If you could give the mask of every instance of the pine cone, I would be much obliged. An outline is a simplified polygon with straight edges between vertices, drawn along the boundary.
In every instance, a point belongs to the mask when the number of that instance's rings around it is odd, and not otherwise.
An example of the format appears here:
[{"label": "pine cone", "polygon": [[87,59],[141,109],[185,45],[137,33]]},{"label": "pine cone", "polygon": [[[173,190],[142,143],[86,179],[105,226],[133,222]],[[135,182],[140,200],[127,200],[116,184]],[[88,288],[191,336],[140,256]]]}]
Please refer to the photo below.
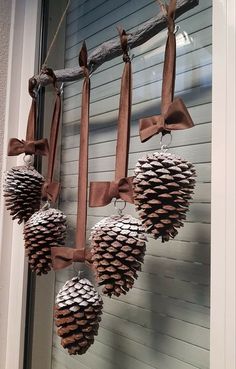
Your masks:
[{"label": "pine cone", "polygon": [[42,185],[44,181],[44,177],[39,173],[31,166],[19,166],[13,168],[7,172],[4,185],[4,196],[6,199],[6,206],[12,216],[13,219],[18,219],[18,223],[20,224],[24,221],[27,221],[34,212],[38,210],[40,206],[41,192]]},{"label": "pine cone", "polygon": [[111,297],[113,294],[117,296],[124,294],[134,285],[134,278],[137,278],[137,271],[141,270],[141,264],[143,261],[146,248],[146,237],[140,221],[128,215],[114,215],[103,219],[94,226],[91,233],[92,261],[96,269],[96,274],[99,285],[104,285],[103,289],[103,293]]},{"label": "pine cone", "polygon": [[134,195],[135,205],[147,233],[151,234],[156,239],[161,237],[163,242],[175,237],[178,233],[177,228],[183,227],[183,222],[186,218],[186,212],[188,211],[189,203],[195,184],[196,171],[193,164],[173,154],[166,152],[162,153],[155,153],[139,160],[136,166],[135,173],[135,177],[133,181],[134,187]]},{"label": "pine cone", "polygon": [[42,208],[42,209],[32,215],[29,220],[25,223],[24,230],[25,247],[31,269],[39,275],[46,274],[50,271],[51,267],[51,246],[63,246],[64,244],[66,233],[65,235],[66,227],[66,217],[63,212],[57,209],[52,208],[46,209]]},{"label": "pine cone", "polygon": [[102,309],[103,303],[101,298],[97,291],[94,288],[90,281],[85,278],[81,279],[75,277],[68,281],[67,281],[57,295],[54,315],[56,324],[59,328],[57,334],[62,338],[61,343],[64,348],[68,349],[69,354],[72,355],[78,354],[83,355],[94,342],[94,336],[98,334],[99,323],[101,320]]}]

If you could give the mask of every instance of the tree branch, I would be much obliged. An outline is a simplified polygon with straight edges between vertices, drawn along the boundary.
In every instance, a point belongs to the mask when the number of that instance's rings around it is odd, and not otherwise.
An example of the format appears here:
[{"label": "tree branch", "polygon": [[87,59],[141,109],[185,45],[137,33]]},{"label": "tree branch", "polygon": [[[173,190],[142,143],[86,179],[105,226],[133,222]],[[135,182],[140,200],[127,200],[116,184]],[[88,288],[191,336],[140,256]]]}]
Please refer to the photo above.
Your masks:
[{"label": "tree branch", "polygon": [[[166,28],[166,18],[161,10],[157,15],[144,23],[131,34],[130,34],[128,38],[128,42],[130,49],[134,48],[141,45],[153,37],[165,28]],[[117,57],[122,55],[122,50],[120,46],[120,40],[118,34],[117,37],[113,39],[98,46],[88,57],[88,65],[90,69],[94,71],[100,66],[104,63]],[[78,80],[84,77],[81,68],[79,67],[69,68],[54,71],[58,82],[66,82]],[[199,4],[199,0],[177,0],[176,11],[176,18]],[[51,83],[52,81],[46,74],[36,75],[35,77],[38,83],[45,86]]]}]

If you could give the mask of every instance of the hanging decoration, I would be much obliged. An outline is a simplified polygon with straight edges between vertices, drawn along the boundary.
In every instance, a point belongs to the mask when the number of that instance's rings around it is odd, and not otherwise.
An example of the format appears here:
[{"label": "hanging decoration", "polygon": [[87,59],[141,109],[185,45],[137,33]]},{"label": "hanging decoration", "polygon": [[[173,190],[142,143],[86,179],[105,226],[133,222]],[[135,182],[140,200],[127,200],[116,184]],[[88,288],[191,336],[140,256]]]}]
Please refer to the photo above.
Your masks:
[{"label": "hanging decoration", "polygon": [[103,293],[111,297],[114,293],[115,297],[124,294],[132,288],[135,280],[138,276],[136,272],[141,270],[141,263],[143,263],[146,246],[146,236],[141,225],[141,222],[129,215],[121,215],[115,215],[103,219],[92,228],[91,236],[92,256],[93,264],[96,269],[98,281],[100,285],[103,285]]},{"label": "hanging decoration", "polygon": [[[143,232],[143,228],[138,220],[128,215],[123,215],[119,211],[119,215],[115,215],[104,219],[93,227],[91,235],[92,257],[92,261],[96,271],[97,280],[99,285],[103,285],[103,293],[109,296],[116,295],[125,294],[132,286],[143,261],[146,247],[146,238]],[[130,128],[132,79],[131,62],[128,51],[128,36],[124,30],[120,29],[119,32],[121,45],[123,52],[124,67],[121,84],[121,88],[118,123],[118,131],[116,153],[115,180],[111,182],[92,182],[90,185],[90,207],[104,206],[110,203],[113,198],[119,199],[133,203],[132,178],[127,176],[128,168],[128,158],[130,135]]]},{"label": "hanging decoration", "polygon": [[140,159],[136,166],[134,183],[135,189],[135,203],[139,212],[140,217],[147,233],[149,233],[156,239],[161,237],[162,242],[169,241],[170,238],[174,238],[178,233],[177,228],[183,227],[183,220],[185,220],[189,205],[189,201],[195,185],[195,170],[193,164],[173,154],[166,152],[158,152]]},{"label": "hanging decoration", "polygon": [[25,247],[30,267],[37,275],[46,274],[51,270],[52,263],[51,260],[51,247],[56,246],[63,246],[65,241],[66,223],[66,217],[64,213],[59,210],[50,207],[50,206],[47,202],[42,208],[31,216],[29,220],[25,223],[24,230]]},{"label": "hanging decoration", "polygon": [[26,139],[21,141],[17,138],[11,138],[8,147],[8,155],[13,156],[25,154],[24,160],[25,164],[24,166],[20,166],[14,167],[7,172],[6,174],[4,186],[4,196],[6,200],[6,206],[10,213],[13,219],[17,219],[19,224],[25,221],[27,221],[32,214],[40,208],[41,190],[44,181],[44,177],[35,170],[33,166],[33,159],[32,155],[47,155],[49,150],[47,139],[36,140],[35,138],[37,114],[37,93],[35,89],[37,82],[33,77],[29,81],[29,92],[32,98],[31,107],[29,113],[27,126]]},{"label": "hanging decoration", "polygon": [[[134,187],[134,201],[138,212],[147,233],[151,234],[156,239],[161,237],[162,242],[169,241],[170,238],[174,238],[178,233],[177,228],[183,227],[183,220],[185,220],[189,205],[189,201],[194,190],[196,172],[193,164],[182,158],[170,153],[166,152],[167,147],[164,144],[160,153],[155,153],[140,159],[136,166],[135,172],[135,177],[133,181]],[[176,0],[171,0],[169,6],[166,5],[166,13],[168,28],[168,36],[166,45],[163,76],[161,107],[161,115],[140,119],[140,137],[142,142],[146,141],[156,134],[160,133],[164,136],[173,130],[177,130],[189,128],[193,126],[192,120],[184,103],[180,98],[174,99],[174,91],[176,67],[176,48],[175,27],[174,16],[175,18]]]},{"label": "hanging decoration", "polygon": [[[78,354],[84,354],[94,341],[94,336],[97,335],[102,312],[102,307],[103,303],[101,298],[94,288],[91,282],[86,279],[81,279],[76,277],[68,281],[60,291],[56,299],[55,312],[55,324],[59,327],[57,334],[62,338],[61,343],[64,348],[68,349],[69,354],[73,355]],[[64,268],[76,262],[90,262],[90,254],[86,249],[87,200],[88,172],[88,147],[89,125],[90,82],[89,73],[87,62],[87,49],[84,41],[79,56],[79,63],[84,73],[84,79],[82,91],[82,100],[80,132],[80,146],[79,159],[78,182],[78,194],[77,217],[75,248],[63,247],[53,247],[51,251],[52,253],[53,266],[55,270]]]},{"label": "hanging decoration", "polygon": [[57,143],[61,112],[61,95],[62,89],[57,88],[55,84],[55,75],[51,69],[48,68],[43,71],[52,77],[56,93],[56,97],[52,120],[50,134],[50,148],[49,152],[47,176],[42,188],[42,199],[46,201],[46,204],[38,211],[31,216],[25,224],[24,231],[25,247],[31,269],[39,275],[48,273],[50,270],[52,265],[51,258],[51,246],[63,246],[64,244],[66,233],[66,216],[59,209],[51,208],[50,204],[56,202],[60,188],[60,184],[53,181]]},{"label": "hanging decoration", "polygon": [[78,180],[78,191],[76,233],[75,246],[74,248],[64,247],[53,247],[51,251],[52,252],[53,268],[56,270],[64,268],[70,265],[74,262],[81,262],[90,261],[90,254],[86,249],[86,235],[87,213],[87,197],[88,175],[88,147],[89,125],[89,114],[90,92],[90,84],[89,71],[87,65],[87,49],[84,41],[79,56],[79,63],[84,72],[84,80],[82,90],[81,118],[80,131],[80,146],[79,157]]},{"label": "hanging decoration", "polygon": [[99,323],[101,320],[102,310],[103,304],[102,299],[89,280],[85,278],[81,279],[75,277],[66,282],[59,292],[56,298],[55,312],[54,313],[56,326],[58,327],[57,333],[61,338],[61,343],[64,348],[67,349],[70,355],[83,355],[94,342],[94,338],[98,333]]}]

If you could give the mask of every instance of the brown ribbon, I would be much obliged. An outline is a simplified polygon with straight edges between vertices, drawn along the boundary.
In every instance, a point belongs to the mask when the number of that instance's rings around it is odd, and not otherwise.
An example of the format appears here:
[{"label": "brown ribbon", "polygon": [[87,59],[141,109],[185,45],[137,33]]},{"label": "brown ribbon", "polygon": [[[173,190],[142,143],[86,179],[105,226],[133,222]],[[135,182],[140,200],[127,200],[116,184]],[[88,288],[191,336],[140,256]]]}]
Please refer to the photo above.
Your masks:
[{"label": "brown ribbon", "polygon": [[75,248],[59,247],[52,247],[52,257],[53,267],[55,270],[63,268],[74,262],[89,260],[89,254],[86,250],[86,234],[87,212],[87,197],[88,175],[88,150],[89,128],[89,114],[90,92],[90,83],[89,72],[87,62],[87,49],[84,41],[79,56],[79,62],[84,74],[84,79],[82,91],[81,118],[80,131],[80,143],[79,160],[78,183],[78,194],[77,217],[76,237]]},{"label": "brown ribbon", "polygon": [[11,138],[9,141],[8,152],[8,156],[13,156],[18,155],[23,153],[33,155],[31,154],[40,155],[47,155],[48,153],[48,143],[47,139],[43,139],[39,140],[31,141],[20,140],[16,138]]},{"label": "brown ribbon", "polygon": [[59,194],[60,188],[60,184],[56,182],[53,182],[53,179],[55,163],[57,144],[58,135],[59,131],[61,114],[61,91],[57,88],[55,83],[56,79],[54,72],[49,68],[43,70],[43,72],[50,76],[53,80],[53,82],[56,92],[56,97],[54,107],[50,132],[50,146],[48,162],[48,166],[46,180],[42,188],[42,200],[48,200],[52,202],[56,202]]},{"label": "brown ribbon", "polygon": [[89,206],[92,207],[104,206],[110,203],[113,198],[120,198],[128,202],[133,203],[132,178],[127,178],[128,164],[128,157],[130,137],[131,102],[132,100],[132,76],[131,61],[128,52],[128,36],[123,29],[118,29],[123,53],[123,60],[125,64],[124,66],[121,83],[120,98],[119,106],[118,127],[116,151],[115,177],[115,181],[109,182],[91,182],[90,185]]},{"label": "brown ribbon", "polygon": [[117,181],[105,182],[92,182],[90,185],[90,207],[97,206],[103,206],[107,205],[111,202],[113,198],[120,198],[125,201],[131,203],[133,202],[132,189],[132,183],[133,177],[124,177]]},{"label": "brown ribbon", "polygon": [[161,115],[154,116],[140,119],[139,124],[140,137],[142,142],[146,141],[156,134],[162,132],[163,135],[172,130],[177,130],[190,128],[194,125],[192,120],[183,101],[180,99],[174,99],[175,78],[176,70],[176,47],[175,26],[174,17],[175,19],[176,0],[171,0],[169,6],[166,6],[167,12],[168,34],[165,51],[162,91],[161,102]]},{"label": "brown ribbon", "polygon": [[35,140],[36,125],[37,117],[37,100],[35,90],[37,83],[36,79],[33,76],[29,81],[28,89],[29,93],[32,98],[31,106],[28,117],[26,136],[26,140],[20,140],[17,138],[10,138],[8,146],[8,156],[16,156],[23,153],[28,154],[43,155],[47,155],[49,151],[48,143],[47,139]]},{"label": "brown ribbon", "polygon": [[153,136],[159,133],[174,130],[180,130],[193,127],[193,123],[188,111],[182,99],[177,98],[170,104],[166,113],[162,115],[158,115],[146,118],[140,119],[140,134],[141,142],[145,142]]},{"label": "brown ribbon", "polygon": [[85,260],[89,262],[91,259],[91,253],[86,251],[86,250],[67,247],[52,247],[51,250],[51,255],[53,263],[53,266],[54,270],[57,270],[65,268],[69,266],[75,262],[84,262]]}]

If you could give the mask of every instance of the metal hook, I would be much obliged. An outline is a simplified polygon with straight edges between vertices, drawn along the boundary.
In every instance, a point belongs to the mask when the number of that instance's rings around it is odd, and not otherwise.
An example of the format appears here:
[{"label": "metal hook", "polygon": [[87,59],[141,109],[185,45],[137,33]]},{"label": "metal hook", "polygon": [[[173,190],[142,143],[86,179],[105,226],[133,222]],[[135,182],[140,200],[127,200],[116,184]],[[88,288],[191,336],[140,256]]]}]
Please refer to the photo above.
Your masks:
[{"label": "metal hook", "polygon": [[[173,133],[169,132],[163,135],[164,134],[162,134],[160,142],[161,150],[161,152],[166,152],[171,144],[172,142],[172,134]],[[163,144],[163,140],[164,136],[165,136],[168,135],[170,136],[169,141],[170,142],[164,143]]]},{"label": "metal hook", "polygon": [[63,81],[60,87],[60,92],[63,93],[64,89],[64,83]]},{"label": "metal hook", "polygon": [[76,274],[77,274],[79,280],[80,279],[81,279],[82,272],[83,273],[85,272],[83,271],[77,267],[77,263],[75,261],[73,264],[73,269]]},{"label": "metal hook", "polygon": [[132,61],[134,59],[135,55],[136,54],[132,54],[131,56],[131,48],[128,44],[127,49],[127,53],[129,57],[130,61]]},{"label": "metal hook", "polygon": [[89,74],[89,78],[91,78],[92,74],[93,76],[94,70],[94,64],[92,63],[90,67]]},{"label": "metal hook", "polygon": [[177,24],[176,26],[175,24],[174,34],[176,35],[179,30],[180,30],[180,26]]},{"label": "metal hook", "polygon": [[123,211],[126,207],[126,201],[124,201],[124,204],[122,208],[120,208],[117,206],[118,200],[117,198],[114,202],[114,206],[118,213],[118,215],[120,215],[121,216]]},{"label": "metal hook", "polygon": [[39,94],[40,88],[41,88],[41,84],[39,83],[35,89],[34,91],[35,95],[35,97],[36,99]]},{"label": "metal hook", "polygon": [[33,162],[33,156],[28,154],[25,154],[23,158],[23,160],[27,167],[32,166]]},{"label": "metal hook", "polygon": [[48,210],[51,206],[51,205],[48,199],[47,199],[44,205],[42,206],[41,211]]}]

